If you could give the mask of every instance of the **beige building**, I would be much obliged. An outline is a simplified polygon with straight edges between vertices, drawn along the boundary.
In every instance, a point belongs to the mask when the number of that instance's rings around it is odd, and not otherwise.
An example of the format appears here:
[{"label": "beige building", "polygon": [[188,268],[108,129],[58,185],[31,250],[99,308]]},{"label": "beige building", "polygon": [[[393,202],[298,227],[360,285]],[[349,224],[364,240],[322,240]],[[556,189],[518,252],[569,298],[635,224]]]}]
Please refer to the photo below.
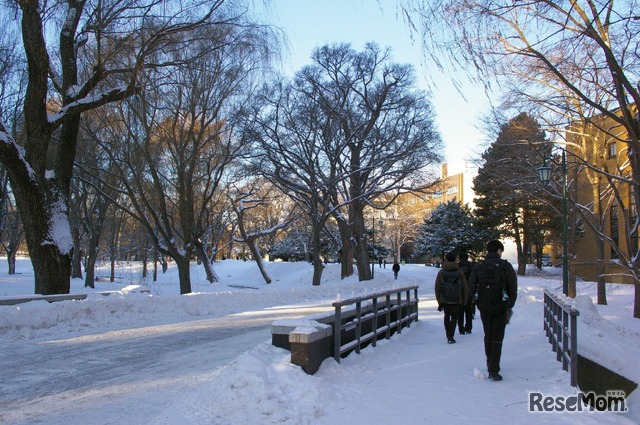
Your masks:
[{"label": "beige building", "polygon": [[473,184],[473,179],[477,174],[477,167],[467,162],[461,163],[446,163],[441,165],[441,180],[434,190],[427,195],[425,208],[430,211],[439,205],[451,201],[458,201],[473,208],[473,202],[475,195],[472,188]]},{"label": "beige building", "polygon": [[[576,237],[571,231],[568,237],[570,246],[575,238],[575,249],[570,251],[570,268],[575,275],[589,281],[596,281],[598,277],[605,275],[607,282],[629,283],[633,281],[628,274],[629,263],[639,248],[638,235],[629,236],[630,230],[637,218],[637,207],[632,193],[631,172],[628,160],[628,150],[627,135],[624,128],[609,118],[595,119],[589,124],[575,124],[568,133],[567,164],[568,197],[575,200],[581,207],[579,215],[573,207],[568,214],[568,223],[579,221],[583,234]],[[609,178],[602,172],[605,170],[614,178]]]}]

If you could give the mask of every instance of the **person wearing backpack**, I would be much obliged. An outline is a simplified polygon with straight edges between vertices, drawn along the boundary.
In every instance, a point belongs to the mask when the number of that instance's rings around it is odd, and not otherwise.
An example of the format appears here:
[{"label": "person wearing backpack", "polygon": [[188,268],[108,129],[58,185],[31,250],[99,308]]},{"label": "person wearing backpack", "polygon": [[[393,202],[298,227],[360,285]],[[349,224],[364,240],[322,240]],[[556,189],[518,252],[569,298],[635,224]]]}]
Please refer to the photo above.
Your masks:
[{"label": "person wearing backpack", "polygon": [[[472,322],[475,308],[473,300],[472,294],[469,290],[469,296],[465,305],[461,305],[459,308],[458,319],[458,330],[461,335],[470,334],[472,333]],[[459,255],[458,265],[460,269],[465,275],[468,284],[473,265],[468,259],[468,255],[465,252]]]},{"label": "person wearing backpack", "polygon": [[394,274],[394,279],[396,279],[397,281],[398,274],[400,270],[400,264],[396,261],[394,261],[394,263],[392,267],[392,270]]},{"label": "person wearing backpack", "polygon": [[438,311],[444,311],[444,324],[447,340],[449,344],[455,343],[454,335],[460,306],[466,304],[468,297],[468,288],[466,278],[456,262],[456,256],[452,253],[447,253],[442,268],[438,273],[435,283],[435,294],[438,305]]},{"label": "person wearing backpack", "polygon": [[487,253],[484,260],[477,264],[473,269],[469,279],[469,288],[476,302],[477,307],[480,312],[484,333],[484,344],[489,380],[499,381],[503,379],[500,373],[500,363],[505,329],[517,297],[517,276],[512,266],[508,261],[501,259],[504,248],[503,244],[497,240],[487,242]]}]

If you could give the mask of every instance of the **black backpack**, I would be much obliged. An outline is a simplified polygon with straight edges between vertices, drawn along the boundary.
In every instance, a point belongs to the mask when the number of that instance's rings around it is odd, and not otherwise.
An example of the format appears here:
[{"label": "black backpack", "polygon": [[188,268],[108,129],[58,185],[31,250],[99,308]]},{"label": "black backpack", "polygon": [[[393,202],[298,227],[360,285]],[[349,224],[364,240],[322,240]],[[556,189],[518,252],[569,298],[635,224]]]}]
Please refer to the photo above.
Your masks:
[{"label": "black backpack", "polygon": [[500,260],[496,261],[484,261],[479,264],[475,268],[477,288],[477,297],[476,304],[479,310],[490,315],[496,315],[506,311],[509,301],[506,291],[506,270],[505,266],[506,260]]},{"label": "black backpack", "polygon": [[451,271],[447,270],[443,270],[440,292],[441,297],[442,301],[446,304],[459,304],[461,299],[462,287],[462,281],[458,270]]},{"label": "black backpack", "polygon": [[470,275],[472,268],[470,263],[468,262],[460,262],[458,263],[459,267],[459,270],[463,272],[464,273],[467,280],[468,281],[470,277]]}]

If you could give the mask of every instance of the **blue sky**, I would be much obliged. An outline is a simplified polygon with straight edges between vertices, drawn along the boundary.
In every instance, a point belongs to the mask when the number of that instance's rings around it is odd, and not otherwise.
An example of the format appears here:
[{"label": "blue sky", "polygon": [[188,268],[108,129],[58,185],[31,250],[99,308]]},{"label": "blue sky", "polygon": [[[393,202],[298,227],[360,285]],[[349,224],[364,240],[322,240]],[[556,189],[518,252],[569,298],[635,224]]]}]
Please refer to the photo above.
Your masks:
[{"label": "blue sky", "polygon": [[395,62],[414,64],[420,88],[428,89],[427,80],[434,81],[431,100],[436,110],[438,126],[446,147],[445,154],[449,162],[462,161],[483,150],[479,145],[484,144],[486,138],[477,128],[481,114],[485,111],[487,102],[481,89],[470,84],[464,86],[466,100],[456,91],[448,75],[425,63],[418,42],[412,42],[409,31],[398,13],[397,0],[271,0],[267,20],[285,31],[289,44],[289,53],[285,71],[294,72],[310,62],[310,54],[315,47],[334,42],[349,42],[356,49],[362,49],[366,42],[373,41],[384,47],[392,47]]}]

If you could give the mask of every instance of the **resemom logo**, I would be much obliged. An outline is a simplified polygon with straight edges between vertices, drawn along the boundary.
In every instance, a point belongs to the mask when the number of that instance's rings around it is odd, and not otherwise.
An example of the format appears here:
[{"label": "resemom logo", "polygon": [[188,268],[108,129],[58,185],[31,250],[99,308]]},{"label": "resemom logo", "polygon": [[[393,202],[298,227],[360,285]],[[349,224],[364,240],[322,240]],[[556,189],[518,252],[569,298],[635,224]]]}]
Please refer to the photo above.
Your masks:
[{"label": "resemom logo", "polygon": [[550,396],[537,392],[530,392],[528,406],[529,412],[537,413],[560,412],[577,412],[586,411],[623,413],[628,412],[628,408],[626,404],[626,392],[619,390],[610,390],[604,395],[599,395],[592,392],[587,393],[579,392],[575,394],[567,396]]}]

